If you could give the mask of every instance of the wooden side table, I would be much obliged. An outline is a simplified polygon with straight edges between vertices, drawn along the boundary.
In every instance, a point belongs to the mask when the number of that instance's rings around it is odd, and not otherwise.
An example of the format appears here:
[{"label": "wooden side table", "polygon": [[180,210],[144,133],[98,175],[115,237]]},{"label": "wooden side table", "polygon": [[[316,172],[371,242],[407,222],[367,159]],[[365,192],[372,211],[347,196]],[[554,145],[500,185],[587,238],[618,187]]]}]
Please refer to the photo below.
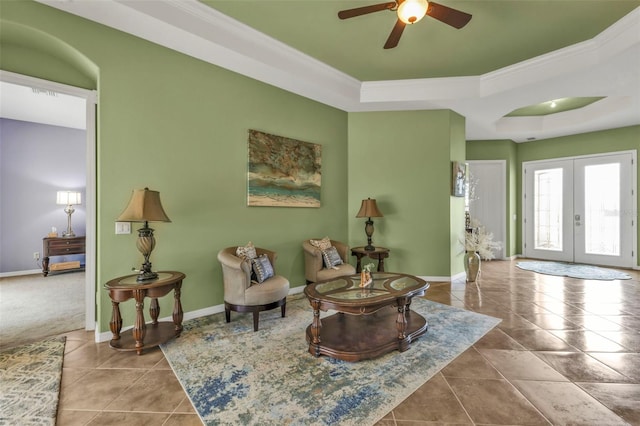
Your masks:
[{"label": "wooden side table", "polygon": [[[109,281],[104,286],[109,292],[112,303],[112,318],[110,322],[110,327],[113,337],[110,343],[110,347],[122,351],[136,351],[138,355],[142,354],[143,348],[155,347],[175,337],[179,336],[182,330],[183,313],[180,299],[182,282],[185,277],[184,273],[173,271],[158,272],[158,278],[147,282],[136,282],[138,274],[121,277]],[[121,334],[122,320],[118,304],[132,298],[136,300],[136,317],[133,329]],[[157,298],[167,295],[172,289],[174,293],[173,323],[157,321],[160,311]],[[150,328],[146,325],[143,312],[145,296],[151,298],[149,311],[152,321]]]},{"label": "wooden side table", "polygon": [[373,259],[377,259],[378,261],[377,272],[384,272],[384,259],[389,257],[390,249],[383,247],[375,247],[375,249],[370,251],[366,250],[364,246],[360,247],[356,247],[351,249],[352,256],[356,256],[357,260],[356,269],[356,273],[361,272],[361,260],[365,255]]},{"label": "wooden side table", "polygon": [[[47,237],[43,238],[43,259],[42,266],[43,274],[45,277],[50,273],[49,262],[51,256],[61,256],[77,254],[86,254],[85,243],[85,236],[79,236],[77,237]],[[85,269],[83,268],[78,268],[77,270]]]}]

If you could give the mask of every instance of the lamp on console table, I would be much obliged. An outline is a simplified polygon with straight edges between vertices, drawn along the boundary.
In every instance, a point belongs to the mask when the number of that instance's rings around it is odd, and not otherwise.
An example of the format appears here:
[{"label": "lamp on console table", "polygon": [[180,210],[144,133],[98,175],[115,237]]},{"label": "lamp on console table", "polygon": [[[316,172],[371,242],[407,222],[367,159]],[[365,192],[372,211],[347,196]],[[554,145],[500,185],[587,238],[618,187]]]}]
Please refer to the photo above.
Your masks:
[{"label": "lamp on console table", "polygon": [[148,222],[171,222],[161,205],[159,192],[146,188],[134,190],[128,205],[117,219],[118,222],[143,222],[144,226],[138,230],[138,239],[136,243],[137,248],[144,257],[144,262],[136,280],[139,282],[147,281],[155,279],[159,275],[151,270],[152,266],[149,257],[155,246],[154,230],[148,226]]},{"label": "lamp on console table", "polygon": [[372,244],[372,237],[374,230],[373,222],[370,217],[383,217],[383,215],[378,208],[375,199],[367,198],[369,199],[363,200],[359,211],[355,217],[360,218],[367,217],[368,219],[365,223],[365,232],[367,236],[368,243],[364,250],[368,251],[372,251],[376,249]]},{"label": "lamp on console table", "polygon": [[81,204],[81,193],[76,191],[57,191],[57,199],[56,204],[61,205],[66,205],[64,211],[68,217],[68,224],[67,231],[63,233],[63,237],[75,237],[75,234],[72,228],[71,223],[71,216],[75,211],[72,205],[77,205]]}]

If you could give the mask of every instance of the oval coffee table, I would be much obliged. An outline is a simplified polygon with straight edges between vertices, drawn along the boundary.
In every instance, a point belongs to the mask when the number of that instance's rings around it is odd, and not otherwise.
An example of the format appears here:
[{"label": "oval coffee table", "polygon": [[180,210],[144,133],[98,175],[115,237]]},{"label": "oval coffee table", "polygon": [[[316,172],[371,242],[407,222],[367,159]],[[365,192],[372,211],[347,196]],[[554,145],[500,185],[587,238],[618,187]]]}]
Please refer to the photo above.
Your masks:
[{"label": "oval coffee table", "polygon": [[[423,296],[429,286],[427,282],[415,276],[398,273],[372,273],[373,282],[365,287],[360,287],[360,274],[344,276],[308,285],[304,291],[313,309],[313,323],[306,328],[306,338],[309,345],[309,352],[317,357],[323,355],[347,361],[355,361],[374,358],[395,350],[406,351],[413,340],[426,332],[428,327],[426,319],[419,314],[409,309],[413,296]],[[321,319],[320,311],[334,310],[338,313]]]}]

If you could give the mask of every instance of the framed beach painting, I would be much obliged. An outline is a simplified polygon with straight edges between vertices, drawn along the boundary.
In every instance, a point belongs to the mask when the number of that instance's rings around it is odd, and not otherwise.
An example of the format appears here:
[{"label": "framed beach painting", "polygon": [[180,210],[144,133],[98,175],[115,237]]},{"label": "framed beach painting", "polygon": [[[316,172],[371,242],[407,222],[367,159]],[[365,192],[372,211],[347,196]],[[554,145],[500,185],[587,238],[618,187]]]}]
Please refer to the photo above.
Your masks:
[{"label": "framed beach painting", "polygon": [[321,145],[270,134],[255,130],[249,130],[248,143],[248,206],[312,207],[320,207],[321,195]]}]

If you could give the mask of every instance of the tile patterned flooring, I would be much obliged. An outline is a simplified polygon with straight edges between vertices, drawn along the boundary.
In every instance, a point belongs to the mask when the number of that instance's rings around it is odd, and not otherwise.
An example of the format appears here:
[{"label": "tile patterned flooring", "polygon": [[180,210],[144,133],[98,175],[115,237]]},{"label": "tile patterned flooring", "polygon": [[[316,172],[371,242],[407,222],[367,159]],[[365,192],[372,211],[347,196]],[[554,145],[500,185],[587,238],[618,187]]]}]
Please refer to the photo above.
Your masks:
[{"label": "tile patterned flooring", "polygon": [[[478,283],[433,283],[426,296],[430,300],[502,318],[499,325],[427,382],[379,422],[379,426],[460,425],[640,425],[640,271],[626,271],[634,278],[620,281],[592,281],[542,275],[518,269],[515,261],[484,262]],[[200,420],[160,350],[151,350],[140,356],[112,351],[106,343],[94,344],[92,332],[68,332],[57,425],[201,425]]]}]

